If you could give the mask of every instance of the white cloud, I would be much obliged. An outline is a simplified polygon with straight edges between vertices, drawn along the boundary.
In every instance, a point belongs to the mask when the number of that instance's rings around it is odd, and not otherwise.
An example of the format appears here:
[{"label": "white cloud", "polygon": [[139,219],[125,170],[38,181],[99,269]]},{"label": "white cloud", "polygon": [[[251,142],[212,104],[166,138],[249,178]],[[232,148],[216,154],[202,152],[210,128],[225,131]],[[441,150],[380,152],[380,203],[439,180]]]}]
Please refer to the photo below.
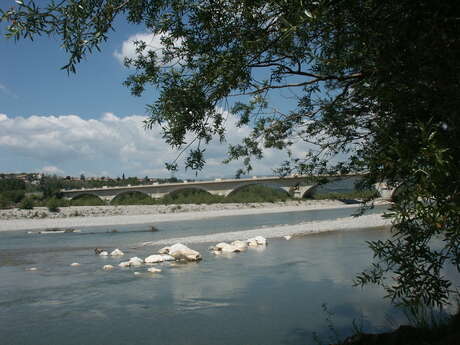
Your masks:
[{"label": "white cloud", "polygon": [[[147,50],[151,50],[155,51],[160,62],[163,58],[163,54],[162,51],[164,47],[163,43],[161,42],[163,35],[157,35],[150,33],[138,33],[130,37],[122,43],[121,50],[117,50],[113,53],[114,57],[118,59],[122,64],[125,58],[135,58],[137,55],[135,41],[141,41],[146,42]],[[181,44],[182,40],[176,40],[174,45],[178,48]]]},{"label": "white cloud", "polygon": [[3,84],[0,83],[0,91],[6,95],[13,98],[18,98],[18,96],[10,90],[9,89],[8,87]]},{"label": "white cloud", "polygon": [[[164,167],[165,162],[173,160],[177,155],[164,141],[159,128],[146,131],[143,126],[144,116],[135,115],[119,117],[111,113],[105,113],[98,119],[85,119],[75,115],[18,117],[10,118],[4,114],[0,114],[0,157],[3,156],[2,169],[15,170],[42,171],[54,174],[78,176],[82,172],[89,176],[100,175],[120,176],[123,172],[128,176],[149,176],[166,177],[171,175]],[[228,143],[236,144],[249,133],[249,128],[237,128],[233,117],[228,114],[227,129],[227,143],[211,142],[205,153],[207,164],[204,171],[197,178],[231,177],[241,165],[237,161],[227,165],[221,163],[226,156]],[[272,171],[286,156],[284,152],[274,150],[268,152],[267,159],[255,162],[253,175],[270,175]],[[195,173],[179,171],[177,176],[193,178]]]},{"label": "white cloud", "polygon": [[63,175],[64,172],[62,170],[55,166],[46,166],[42,168],[41,171],[42,172],[46,174],[55,175],[53,174],[59,175]]}]

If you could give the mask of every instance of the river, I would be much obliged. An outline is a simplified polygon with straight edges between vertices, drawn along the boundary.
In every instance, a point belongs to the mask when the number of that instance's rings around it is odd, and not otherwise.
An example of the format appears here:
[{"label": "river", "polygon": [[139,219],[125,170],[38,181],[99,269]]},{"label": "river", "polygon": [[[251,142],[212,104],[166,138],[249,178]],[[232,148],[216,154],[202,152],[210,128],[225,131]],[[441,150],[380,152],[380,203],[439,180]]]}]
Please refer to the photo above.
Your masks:
[{"label": "river", "polygon": [[[330,210],[224,217],[212,219],[154,224],[159,231],[149,232],[150,224],[113,227],[83,228],[81,233],[71,233],[42,235],[21,231],[0,233],[0,343],[4,345],[119,344],[173,344],[177,345],[194,344],[315,344],[314,331],[326,343],[336,340],[329,328],[329,318],[339,336],[351,334],[353,321],[368,332],[392,328],[404,318],[383,296],[384,292],[375,286],[364,289],[352,287],[352,280],[369,262],[372,255],[364,241],[384,239],[389,235],[388,230],[379,229],[357,230],[310,235],[290,240],[271,239],[268,246],[228,256],[215,256],[207,250],[211,243],[194,243],[191,247],[203,253],[203,260],[198,263],[157,265],[164,271],[156,274],[146,273],[145,267],[107,271],[100,269],[107,264],[117,265],[121,259],[99,257],[92,254],[95,247],[111,249],[120,247],[126,254],[123,260],[133,256],[145,257],[159,248],[140,246],[140,242],[179,237],[201,235],[344,217],[355,211],[351,209]],[[79,267],[70,267],[71,262],[81,263]],[[37,271],[26,271],[35,266]],[[382,212],[382,207],[372,212]],[[142,273],[134,276],[134,270]]]}]

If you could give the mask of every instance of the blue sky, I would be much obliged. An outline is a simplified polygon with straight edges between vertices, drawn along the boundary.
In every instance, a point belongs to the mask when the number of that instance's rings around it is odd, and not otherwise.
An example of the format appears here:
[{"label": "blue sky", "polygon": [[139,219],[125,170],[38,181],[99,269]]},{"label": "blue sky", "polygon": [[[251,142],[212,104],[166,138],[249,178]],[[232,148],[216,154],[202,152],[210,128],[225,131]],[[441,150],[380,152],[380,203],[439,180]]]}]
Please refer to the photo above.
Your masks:
[{"label": "blue sky", "polygon": [[[70,74],[60,69],[67,61],[66,54],[60,47],[55,37],[41,37],[34,41],[26,40],[17,41],[0,38],[1,63],[0,68],[0,82],[9,92],[0,92],[1,107],[3,112],[13,116],[28,116],[34,114],[46,115],[51,114],[63,114],[67,113],[78,114],[84,118],[90,118],[105,112],[115,112],[123,117],[134,113],[143,114],[145,105],[149,100],[149,95],[139,98],[131,96],[128,89],[121,84],[129,73],[112,54],[120,48],[123,42],[136,33],[141,32],[142,28],[119,21],[118,30],[111,34],[111,38],[104,44],[102,53],[94,53],[79,64],[77,74]],[[150,90],[150,98],[154,95]]]},{"label": "blue sky", "polygon": [[[123,173],[128,176],[147,176],[166,177],[171,175],[164,167],[163,162],[173,160],[176,154],[162,141],[160,130],[144,131],[142,121],[145,116],[145,105],[154,101],[158,90],[148,89],[142,97],[134,97],[122,83],[130,71],[119,62],[122,56],[132,53],[131,37],[144,37],[152,42],[153,38],[140,26],[130,25],[120,20],[116,25],[117,30],[111,34],[109,39],[102,47],[102,52],[89,56],[77,66],[77,74],[68,75],[66,71],[59,69],[67,62],[65,53],[60,47],[56,37],[41,37],[34,41],[24,40],[17,42],[0,37],[0,172],[42,172],[76,176],[84,172],[88,176],[119,176]],[[213,142],[207,150],[208,166],[197,178],[229,177],[233,175],[239,166],[237,163],[226,166],[222,164],[228,145]],[[254,171],[254,175],[268,175],[286,156],[280,152],[270,151],[265,160],[257,163]],[[237,128],[229,121],[228,142],[236,143],[248,133],[248,128]],[[191,172],[179,171],[177,177],[195,177]]]}]

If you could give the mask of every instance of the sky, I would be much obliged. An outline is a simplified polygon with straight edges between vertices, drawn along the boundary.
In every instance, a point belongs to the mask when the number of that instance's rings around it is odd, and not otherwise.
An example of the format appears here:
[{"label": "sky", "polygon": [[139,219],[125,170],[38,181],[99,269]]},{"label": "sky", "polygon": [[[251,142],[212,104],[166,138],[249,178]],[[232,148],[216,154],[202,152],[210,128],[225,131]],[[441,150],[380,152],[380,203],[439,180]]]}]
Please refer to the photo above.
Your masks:
[{"label": "sky", "polygon": [[[0,28],[0,172],[43,172],[49,174],[78,176],[83,173],[87,176],[134,176],[196,178],[202,179],[233,176],[242,163],[223,164],[229,143],[237,144],[249,131],[248,127],[237,128],[233,117],[228,113],[227,143],[211,142],[206,151],[207,164],[204,170],[196,176],[194,172],[181,169],[173,175],[165,169],[164,163],[173,160],[177,154],[163,140],[159,129],[145,130],[143,126],[146,104],[153,103],[159,91],[150,87],[141,98],[132,96],[127,88],[121,84],[129,74],[129,70],[122,63],[123,57],[134,54],[132,40],[143,39],[153,46],[157,44],[156,38],[146,32],[144,27],[128,24],[120,20],[115,24],[116,30],[102,47],[102,52],[96,52],[89,56],[77,66],[77,74],[69,74],[59,68],[66,64],[66,54],[60,47],[56,37],[41,37],[33,41],[27,40],[14,41],[4,38],[4,26]],[[272,169],[278,166],[287,157],[283,151],[267,151],[265,159],[256,163],[253,175],[272,175]],[[300,153],[307,148],[299,146],[294,148]]]}]

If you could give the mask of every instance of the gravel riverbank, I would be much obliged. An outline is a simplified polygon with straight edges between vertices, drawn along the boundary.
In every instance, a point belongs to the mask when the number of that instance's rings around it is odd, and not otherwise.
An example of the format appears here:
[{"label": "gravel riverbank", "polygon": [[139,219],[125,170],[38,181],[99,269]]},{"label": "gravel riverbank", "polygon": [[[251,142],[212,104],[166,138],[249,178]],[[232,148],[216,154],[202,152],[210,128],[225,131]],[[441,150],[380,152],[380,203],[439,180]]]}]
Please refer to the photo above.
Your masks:
[{"label": "gravel riverbank", "polygon": [[274,203],[224,204],[197,205],[193,204],[171,205],[141,205],[119,206],[82,206],[62,207],[58,213],[49,212],[46,208],[38,207],[31,210],[25,210],[13,209],[0,211],[0,231],[27,230],[53,228],[75,228],[89,226],[100,226],[123,225],[198,219],[225,216],[302,211],[324,209],[356,207],[356,203],[352,206],[336,200],[318,200],[296,201],[292,201]]},{"label": "gravel riverbank", "polygon": [[214,243],[227,241],[242,240],[259,236],[267,238],[275,238],[287,236],[301,236],[316,233],[331,231],[356,230],[371,228],[380,228],[382,229],[391,225],[391,221],[387,219],[382,218],[380,214],[374,214],[357,217],[347,217],[324,221],[310,222],[305,222],[293,225],[286,225],[240,231],[213,234],[175,238],[171,238],[155,241],[142,243],[143,246],[148,245],[166,245],[179,242],[187,244],[194,243]]}]

